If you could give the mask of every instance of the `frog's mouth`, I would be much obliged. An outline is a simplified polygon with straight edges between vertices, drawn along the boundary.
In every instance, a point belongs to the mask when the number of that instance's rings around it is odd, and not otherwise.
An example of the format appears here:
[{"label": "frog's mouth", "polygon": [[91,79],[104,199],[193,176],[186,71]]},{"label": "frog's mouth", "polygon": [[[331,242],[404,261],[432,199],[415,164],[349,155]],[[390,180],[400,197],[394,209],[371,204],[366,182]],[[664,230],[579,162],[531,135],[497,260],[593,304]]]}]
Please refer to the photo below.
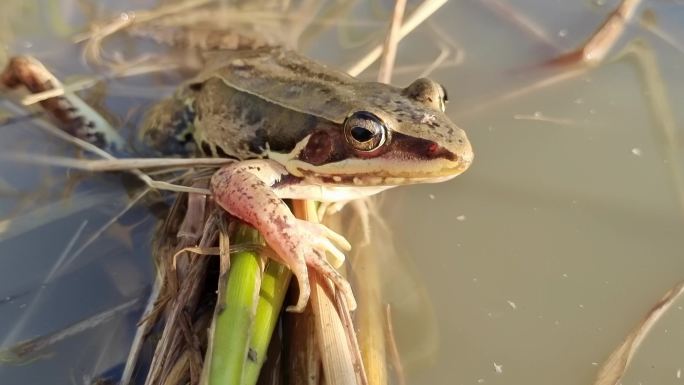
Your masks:
[{"label": "frog's mouth", "polygon": [[409,160],[403,161],[392,159],[374,159],[352,159],[321,165],[312,165],[295,159],[285,164],[288,171],[294,175],[328,185],[367,186],[391,186],[424,183],[438,183],[454,178],[467,170],[472,162],[472,158],[468,159],[460,158],[453,160],[442,159],[424,160],[417,162]]},{"label": "frog's mouth", "polygon": [[359,187],[368,186],[393,186],[411,184],[440,182],[453,178],[468,169],[473,159],[473,153],[468,140],[461,140],[447,148],[426,140],[395,134],[390,148],[378,153],[361,153],[342,147],[331,146],[330,140],[324,135],[320,136],[324,139],[309,146],[311,135],[300,141],[290,153],[268,152],[269,158],[283,165],[291,175],[322,185],[353,186]]}]

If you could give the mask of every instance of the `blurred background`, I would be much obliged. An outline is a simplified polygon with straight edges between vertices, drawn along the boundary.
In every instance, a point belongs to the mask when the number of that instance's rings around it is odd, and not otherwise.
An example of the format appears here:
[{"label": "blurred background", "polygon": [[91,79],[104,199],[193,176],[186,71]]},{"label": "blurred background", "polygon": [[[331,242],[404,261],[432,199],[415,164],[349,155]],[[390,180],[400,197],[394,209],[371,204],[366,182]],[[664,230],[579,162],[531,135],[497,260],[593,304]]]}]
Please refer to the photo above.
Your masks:
[{"label": "blurred background", "polygon": [[[606,60],[598,66],[550,66],[549,61],[582,45],[621,2],[613,0],[540,1],[530,0],[451,0],[400,43],[392,84],[404,86],[427,73],[449,90],[448,116],[466,130],[477,155],[470,171],[447,183],[397,188],[384,193],[381,207],[392,232],[396,259],[381,279],[393,308],[396,338],[409,384],[590,384],[602,362],[665,292],[684,277],[684,167],[680,101],[684,99],[684,6],[675,0],[644,0]],[[85,384],[95,377],[119,374],[155,276],[150,256],[151,235],[159,213],[154,196],[134,201],[125,176],[89,174],[6,161],[0,162],[0,348],[5,349],[30,338],[71,330],[25,363],[0,356],[1,384]],[[0,61],[24,52],[38,57],[65,84],[102,72],[82,59],[83,43],[74,42],[93,23],[114,20],[122,13],[170,3],[161,1],[11,0],[0,3]],[[297,40],[300,51],[331,66],[346,70],[384,39],[394,1],[306,1],[301,9],[311,11]],[[175,88],[185,74],[169,72],[106,80],[83,92],[82,96],[131,137],[146,108]],[[684,302],[675,304],[647,337],[622,384],[679,384],[684,361]],[[73,147],[42,131],[40,120],[15,118],[27,114],[6,100],[0,100],[0,151],[26,151],[35,154],[73,156]],[[148,40],[122,35],[109,38],[103,48],[129,58],[161,49]],[[361,79],[375,80],[377,64],[362,72]],[[257,23],[272,20],[262,14],[251,14]],[[95,326],[79,322],[99,316]],[[420,2],[408,1],[408,13]],[[302,27],[295,17],[287,22]]]}]

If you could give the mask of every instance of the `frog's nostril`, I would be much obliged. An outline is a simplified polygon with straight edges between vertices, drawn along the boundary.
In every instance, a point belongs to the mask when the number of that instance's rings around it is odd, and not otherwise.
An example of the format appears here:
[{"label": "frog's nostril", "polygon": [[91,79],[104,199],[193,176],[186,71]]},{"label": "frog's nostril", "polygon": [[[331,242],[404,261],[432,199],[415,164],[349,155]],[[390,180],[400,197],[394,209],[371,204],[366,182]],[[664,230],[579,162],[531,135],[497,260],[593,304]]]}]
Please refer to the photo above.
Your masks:
[{"label": "frog's nostril", "polygon": [[436,143],[431,143],[427,149],[427,153],[430,158],[441,158],[453,161],[457,160],[458,156],[454,153],[446,148]]}]

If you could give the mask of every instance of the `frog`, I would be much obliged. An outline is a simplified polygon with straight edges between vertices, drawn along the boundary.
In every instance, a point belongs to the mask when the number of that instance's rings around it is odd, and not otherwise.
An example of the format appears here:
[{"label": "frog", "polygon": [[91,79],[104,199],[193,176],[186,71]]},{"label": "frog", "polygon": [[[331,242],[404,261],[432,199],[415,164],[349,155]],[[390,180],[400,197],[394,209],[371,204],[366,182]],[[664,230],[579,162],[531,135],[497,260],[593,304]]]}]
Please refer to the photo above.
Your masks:
[{"label": "frog", "polygon": [[[473,150],[464,130],[451,121],[445,112],[448,99],[446,88],[432,80],[421,77],[403,88],[381,83],[362,81],[284,47],[267,46],[248,50],[221,50],[205,53],[204,70],[180,86],[175,93],[152,106],[141,127],[138,137],[149,147],[161,154],[182,156],[199,155],[230,158],[234,161],[216,171],[209,182],[212,200],[226,212],[258,229],[275,256],[291,269],[300,290],[296,304],[288,307],[288,311],[303,312],[310,297],[309,268],[314,269],[336,286],[352,311],[357,306],[349,283],[326,258],[327,252],[340,261],[351,247],[345,238],[323,225],[296,218],[286,203],[287,199],[305,199],[323,202],[344,202],[373,195],[396,186],[447,181],[463,173],[473,163]],[[93,117],[77,99],[64,95],[41,102],[53,119],[73,135],[103,148],[121,147],[122,139],[107,123]],[[13,89],[23,85],[33,92],[59,88],[60,84],[38,61],[25,57],[12,59],[0,76],[0,86]]]},{"label": "frog", "polygon": [[284,199],[307,199],[323,202],[342,202],[369,196],[399,185],[444,182],[457,176],[469,168],[473,160],[473,150],[464,130],[451,121],[444,110],[448,98],[446,88],[431,79],[420,78],[403,88],[381,83],[362,81],[291,50],[275,47],[247,51],[215,53],[207,59],[205,69],[152,109],[141,132],[142,140],[153,147],[199,152],[204,155],[232,158],[235,162],[221,168],[211,176],[210,187],[214,201],[227,212],[259,230],[267,244],[292,271],[299,285],[299,296],[295,305],[288,307],[288,311],[299,312],[305,310],[311,290],[307,270],[312,268],[331,281],[347,300],[350,310],[357,306],[350,285],[325,258],[327,252],[341,259],[351,246],[344,238],[323,225],[295,218]]}]

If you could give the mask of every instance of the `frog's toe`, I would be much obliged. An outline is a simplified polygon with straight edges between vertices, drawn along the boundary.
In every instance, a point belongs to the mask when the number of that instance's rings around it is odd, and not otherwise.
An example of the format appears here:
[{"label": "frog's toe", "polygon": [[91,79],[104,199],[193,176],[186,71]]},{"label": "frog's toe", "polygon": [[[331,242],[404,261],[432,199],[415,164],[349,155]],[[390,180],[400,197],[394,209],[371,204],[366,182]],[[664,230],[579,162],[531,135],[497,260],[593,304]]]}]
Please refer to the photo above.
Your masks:
[{"label": "frog's toe", "polygon": [[[307,267],[313,268],[324,277],[329,279],[346,299],[350,310],[357,306],[350,286],[346,279],[334,268],[344,263],[345,255],[339,248],[349,249],[350,245],[345,238],[321,224],[306,221],[297,219],[296,225],[289,228],[294,233],[288,233],[287,239],[295,239],[294,247],[288,251],[283,250],[280,259],[286,263],[297,279],[299,286],[299,297],[296,305],[288,307],[289,312],[302,312],[305,308],[310,296],[310,285],[307,271]],[[328,254],[331,258],[332,264],[326,259]]]},{"label": "frog's toe", "polygon": [[352,247],[349,241],[343,236],[324,225],[320,225],[324,230],[327,238],[333,242],[343,250],[346,251],[350,251]]},{"label": "frog's toe", "polygon": [[292,306],[288,306],[286,310],[289,312],[302,313],[305,309],[309,300],[311,291],[310,286],[306,261],[303,258],[293,263],[289,264],[289,267],[297,280],[299,288],[299,296],[296,304]]},{"label": "frog's toe", "polygon": [[333,266],[337,268],[343,264],[346,258],[345,254],[334,245],[329,239],[325,238],[319,238],[315,241],[316,243],[315,248],[323,251],[325,256],[325,252],[329,253],[331,257],[330,261],[331,261]]},{"label": "frog's toe", "polygon": [[313,253],[307,257],[307,264],[315,269],[323,276],[331,280],[331,281],[346,301],[348,308],[352,311],[356,309],[357,305],[351,286],[347,280],[330,264],[324,256],[316,253]]},{"label": "frog's toe", "polygon": [[350,250],[351,246],[345,238],[322,224],[310,222],[298,219],[298,226],[303,232],[299,238],[301,242],[307,242],[306,247],[322,252],[323,256],[327,251],[331,258],[332,264],[336,267],[341,266],[345,260],[344,252],[339,249]]},{"label": "frog's toe", "polygon": [[316,237],[330,240],[333,243],[343,250],[347,251],[351,250],[351,245],[349,241],[343,236],[332,230],[323,224],[311,222],[303,220],[299,220],[301,226],[305,228],[311,234]]}]

